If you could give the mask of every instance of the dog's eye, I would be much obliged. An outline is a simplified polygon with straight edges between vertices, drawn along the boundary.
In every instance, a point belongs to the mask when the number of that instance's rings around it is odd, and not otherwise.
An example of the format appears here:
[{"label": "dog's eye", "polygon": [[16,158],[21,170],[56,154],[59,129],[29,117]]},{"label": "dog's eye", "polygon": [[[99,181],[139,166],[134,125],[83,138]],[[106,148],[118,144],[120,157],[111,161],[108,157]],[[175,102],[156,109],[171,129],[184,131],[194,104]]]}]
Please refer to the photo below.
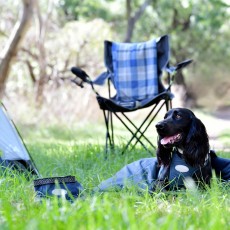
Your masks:
[{"label": "dog's eye", "polygon": [[181,115],[177,114],[175,116],[176,119],[181,119],[183,117]]}]

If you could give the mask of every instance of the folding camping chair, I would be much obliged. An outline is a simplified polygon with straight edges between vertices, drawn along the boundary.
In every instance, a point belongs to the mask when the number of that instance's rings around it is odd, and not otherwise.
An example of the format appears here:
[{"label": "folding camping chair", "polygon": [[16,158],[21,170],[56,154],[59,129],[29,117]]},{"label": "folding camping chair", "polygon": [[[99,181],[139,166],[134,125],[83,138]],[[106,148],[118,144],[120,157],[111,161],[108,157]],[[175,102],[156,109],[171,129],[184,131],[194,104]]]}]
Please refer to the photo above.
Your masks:
[{"label": "folding camping chair", "polygon": [[[193,60],[186,60],[172,67],[169,66],[169,37],[166,35],[156,39],[139,43],[119,43],[108,41],[104,41],[104,60],[107,71],[103,73],[93,81],[90,78],[82,69],[75,67],[70,68],[72,72],[77,77],[72,81],[83,88],[83,82],[89,83],[94,91],[100,108],[103,112],[106,128],[106,154],[109,146],[112,148],[114,147],[114,134],[113,115],[117,117],[126,128],[128,129],[132,136],[123,150],[123,153],[133,143],[132,147],[135,147],[139,142],[147,151],[146,143],[155,148],[151,141],[146,137],[145,133],[148,128],[162,108],[165,106],[167,112],[172,106],[172,102],[173,95],[170,90],[173,80],[175,72],[180,69],[188,65]],[[148,107],[152,108],[139,127],[127,116],[127,113]],[[103,85],[106,79],[108,79],[109,98],[103,97],[95,90],[94,85]],[[168,73],[168,83],[166,88],[162,83],[161,77],[164,70]],[[116,90],[116,96],[111,95],[111,82]]]}]

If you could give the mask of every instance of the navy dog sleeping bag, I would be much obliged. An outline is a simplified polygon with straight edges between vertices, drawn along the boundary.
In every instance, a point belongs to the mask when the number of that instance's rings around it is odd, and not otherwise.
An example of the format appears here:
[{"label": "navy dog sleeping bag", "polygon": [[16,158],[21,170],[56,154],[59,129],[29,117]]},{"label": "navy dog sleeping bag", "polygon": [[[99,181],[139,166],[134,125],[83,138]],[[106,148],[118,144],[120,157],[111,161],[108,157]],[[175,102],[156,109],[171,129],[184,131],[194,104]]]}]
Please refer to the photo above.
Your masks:
[{"label": "navy dog sleeping bag", "polygon": [[[157,158],[144,158],[129,164],[125,166],[119,171],[115,175],[99,184],[95,191],[100,191],[100,192],[112,190],[117,190],[134,185],[135,186],[142,190],[148,190],[151,194],[155,189],[158,182],[158,177],[160,172],[160,168],[158,165]],[[176,154],[173,153],[172,160],[168,174],[169,189],[179,188],[184,187],[184,183],[186,178],[191,178],[198,168],[187,165],[185,161]],[[210,152],[211,158],[211,163],[214,170],[218,178],[219,178],[223,181],[230,181],[230,159],[223,158],[219,157],[212,151]]]}]

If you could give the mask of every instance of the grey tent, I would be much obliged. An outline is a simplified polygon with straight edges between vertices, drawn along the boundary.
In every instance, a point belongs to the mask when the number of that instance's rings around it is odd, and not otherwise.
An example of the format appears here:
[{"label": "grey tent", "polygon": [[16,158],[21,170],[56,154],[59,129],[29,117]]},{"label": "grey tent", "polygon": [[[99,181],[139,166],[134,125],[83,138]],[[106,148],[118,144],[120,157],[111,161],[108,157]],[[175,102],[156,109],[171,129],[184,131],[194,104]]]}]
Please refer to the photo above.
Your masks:
[{"label": "grey tent", "polygon": [[1,102],[0,107],[0,154],[1,152],[0,160],[0,164],[2,169],[6,168],[10,168],[18,170],[22,172],[29,172],[32,174],[39,176],[39,173],[26,147],[16,127],[13,122],[9,117],[5,108],[3,104]]}]

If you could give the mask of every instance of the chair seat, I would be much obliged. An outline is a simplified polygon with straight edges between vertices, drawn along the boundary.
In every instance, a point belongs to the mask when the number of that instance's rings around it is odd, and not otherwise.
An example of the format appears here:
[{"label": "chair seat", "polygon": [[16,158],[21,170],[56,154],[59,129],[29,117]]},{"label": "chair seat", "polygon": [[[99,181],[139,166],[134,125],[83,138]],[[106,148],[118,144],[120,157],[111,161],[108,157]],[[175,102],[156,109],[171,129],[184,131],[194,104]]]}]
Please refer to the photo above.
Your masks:
[{"label": "chair seat", "polygon": [[[97,96],[97,100],[101,110],[107,110],[113,112],[130,112],[135,111],[141,108],[146,108],[153,105],[154,104],[156,104],[162,100],[167,100],[165,101],[173,100],[171,99],[175,96],[169,91],[165,91],[150,99],[149,99],[144,102],[143,101],[139,103],[133,102],[129,102],[130,106],[126,106],[128,105],[128,102],[121,102],[114,99],[110,99],[99,96]],[[137,104],[142,104],[139,106],[137,106]],[[125,106],[125,107],[121,105],[124,104]]]}]

